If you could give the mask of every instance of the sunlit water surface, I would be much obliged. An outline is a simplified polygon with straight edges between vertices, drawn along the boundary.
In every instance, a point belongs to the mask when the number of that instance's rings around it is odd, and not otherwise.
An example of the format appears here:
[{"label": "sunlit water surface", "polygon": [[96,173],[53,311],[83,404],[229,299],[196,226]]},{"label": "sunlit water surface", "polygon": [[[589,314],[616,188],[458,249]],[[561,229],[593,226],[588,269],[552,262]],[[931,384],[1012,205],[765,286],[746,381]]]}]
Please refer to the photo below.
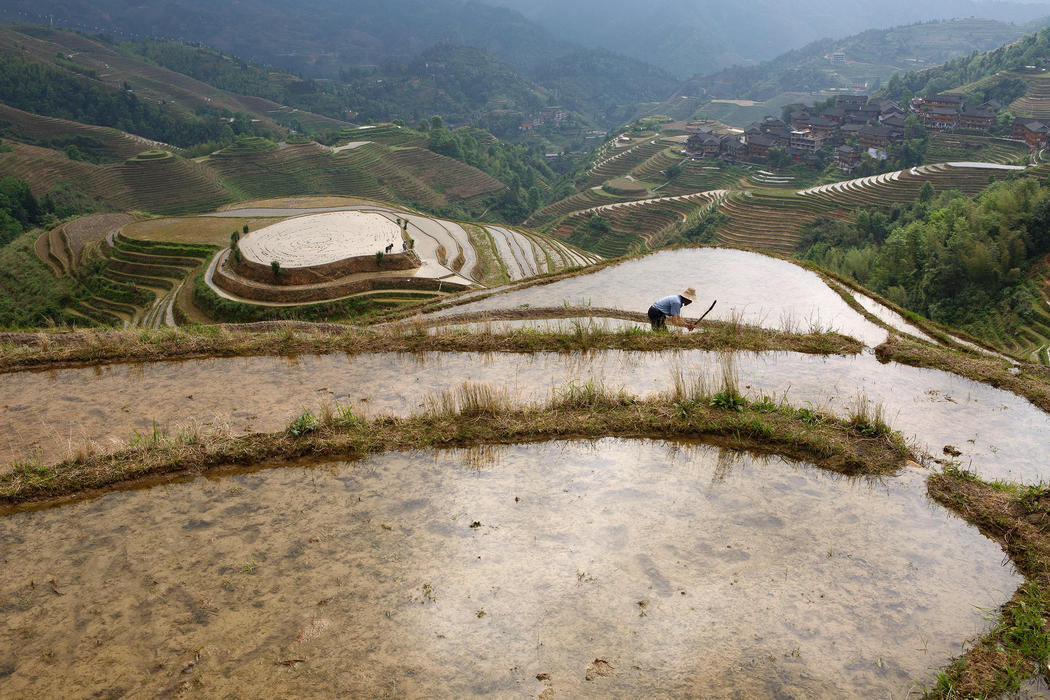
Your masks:
[{"label": "sunlit water surface", "polygon": [[965,639],[983,629],[985,613],[1006,600],[1021,581],[995,544],[923,497],[921,470],[884,481],[852,480],[799,463],[685,443],[607,439],[386,455],[359,462],[266,470],[103,496],[85,503],[0,518],[0,697],[158,696],[238,697],[347,695],[377,697],[533,696],[550,689],[558,696],[904,697],[917,681],[927,683]]},{"label": "sunlit water surface", "polygon": [[437,312],[436,316],[529,306],[535,307],[580,306],[608,307],[644,313],[656,299],[693,287],[698,291],[698,302],[685,308],[683,316],[690,319],[700,317],[714,300],[719,301],[707,318],[725,320],[735,317],[744,322],[775,329],[807,331],[811,329],[834,330],[854,337],[872,348],[885,341],[888,333],[850,307],[818,275],[789,262],[761,254],[729,249],[693,248],[659,252],[565,280],[495,295]]},{"label": "sunlit water surface", "polygon": [[[515,402],[543,402],[569,383],[599,382],[641,397],[671,390],[675,371],[688,381],[706,376],[708,387],[718,391],[723,358],[714,352],[690,351],[651,353],[608,351],[583,354],[386,353],[349,356],[338,354],[294,358],[256,357],[149,363],[0,375],[0,434],[11,438],[0,444],[0,458],[9,463],[28,454],[56,459],[88,441],[106,450],[129,439],[151,439],[154,431],[174,437],[181,430],[212,430],[224,426],[235,432],[280,430],[305,409],[316,411],[325,403],[341,402],[366,415],[406,415],[423,411],[428,398],[472,380],[503,388]],[[988,478],[1033,482],[1050,478],[1050,417],[1022,397],[944,372],[879,362],[870,354],[851,357],[826,357],[784,352],[738,354],[733,361],[741,390],[756,399],[764,395],[796,405],[846,415],[860,394],[882,407],[886,421],[935,456],[943,457],[943,447],[952,445],[963,465]]]}]

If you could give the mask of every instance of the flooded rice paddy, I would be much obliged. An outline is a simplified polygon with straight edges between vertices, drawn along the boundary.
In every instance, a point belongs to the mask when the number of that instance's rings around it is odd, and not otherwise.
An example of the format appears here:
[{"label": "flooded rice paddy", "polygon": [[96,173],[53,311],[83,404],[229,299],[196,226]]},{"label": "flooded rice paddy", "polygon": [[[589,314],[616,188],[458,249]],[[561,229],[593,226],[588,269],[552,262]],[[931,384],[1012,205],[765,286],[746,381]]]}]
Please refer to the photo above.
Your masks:
[{"label": "flooded rice paddy", "polygon": [[692,287],[696,287],[699,302],[685,309],[685,318],[700,317],[713,300],[720,300],[707,318],[725,320],[735,317],[744,322],[777,329],[806,330],[813,328],[839,331],[873,347],[885,341],[888,333],[851,308],[816,274],[791,263],[761,254],[729,249],[701,248],[660,252],[587,274],[552,283],[504,293],[448,309],[437,314],[453,314],[530,306],[538,307],[583,306],[608,307],[643,312],[658,298]]},{"label": "flooded rice paddy", "polygon": [[[351,356],[339,354],[319,356],[230,358],[117,365],[0,375],[0,435],[9,436],[0,446],[0,465],[28,457],[56,460],[90,442],[104,451],[132,439],[148,439],[155,430],[173,437],[183,430],[229,429],[236,433],[280,430],[299,414],[337,401],[366,416],[414,414],[426,408],[428,398],[468,381],[501,386],[516,403],[541,403],[571,382],[597,382],[643,397],[671,390],[676,371],[688,381],[705,376],[708,387],[716,391],[724,357],[705,351],[650,353],[607,351],[584,354],[385,353]],[[946,372],[878,362],[870,353],[854,357],[822,357],[783,352],[737,354],[733,359],[741,391],[753,398],[768,396],[795,405],[846,415],[859,394],[882,407],[886,421],[936,457],[951,444],[963,465],[984,477],[1033,483],[1050,478],[1050,417],[1021,397]]]},{"label": "flooded rice paddy", "polygon": [[686,443],[606,439],[375,456],[360,462],[271,469],[105,495],[87,502],[0,518],[0,607],[0,696],[306,696],[332,693],[378,697],[707,695],[729,697],[904,697],[958,651],[960,642],[984,628],[984,614],[1006,600],[1021,581],[997,545],[926,499],[919,469],[885,481],[852,480],[800,463]]}]

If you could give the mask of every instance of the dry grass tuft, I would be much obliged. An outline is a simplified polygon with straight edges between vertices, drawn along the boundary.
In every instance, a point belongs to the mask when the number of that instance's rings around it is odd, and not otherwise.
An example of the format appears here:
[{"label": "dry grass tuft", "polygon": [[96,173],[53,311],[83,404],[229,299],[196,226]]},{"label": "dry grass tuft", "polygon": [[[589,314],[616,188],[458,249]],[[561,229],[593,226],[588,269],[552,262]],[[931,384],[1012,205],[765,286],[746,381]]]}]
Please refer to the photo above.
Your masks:
[{"label": "dry grass tuft", "polygon": [[0,333],[0,372],[115,362],[239,356],[420,351],[564,352],[607,349],[643,351],[686,349],[749,351],[782,350],[821,354],[857,354],[863,347],[859,341],[841,335],[821,333],[793,334],[746,325],[734,320],[705,322],[698,333],[652,332],[635,328],[608,331],[601,324],[586,319],[610,313],[617,319],[630,313],[587,309],[526,309],[472,315],[468,318],[445,319],[443,323],[461,323],[520,318],[562,318],[577,319],[568,331],[520,329],[504,333],[488,332],[465,333],[443,328],[433,330],[434,319],[418,319],[408,323],[366,328],[296,322],[274,322],[134,330],[108,330],[45,334],[47,342],[41,342],[39,333]]},{"label": "dry grass tuft", "polygon": [[767,402],[744,403],[733,410],[698,402],[686,406],[663,399],[642,400],[594,382],[571,384],[556,393],[548,407],[510,407],[504,394],[488,386],[469,384],[437,398],[423,415],[400,419],[385,417],[365,420],[346,407],[336,404],[313,411],[306,409],[284,430],[275,433],[243,435],[181,431],[173,437],[158,430],[148,431],[123,448],[109,454],[83,454],[56,464],[27,462],[15,465],[11,472],[0,475],[0,504],[14,505],[59,499],[94,489],[107,489],[123,483],[167,479],[186,474],[198,474],[235,465],[253,465],[300,458],[353,457],[386,451],[452,447],[573,437],[678,437],[711,439],[727,446],[773,452],[848,474],[893,473],[910,454],[901,441],[861,439],[845,421],[807,422],[791,407],[773,407]]}]

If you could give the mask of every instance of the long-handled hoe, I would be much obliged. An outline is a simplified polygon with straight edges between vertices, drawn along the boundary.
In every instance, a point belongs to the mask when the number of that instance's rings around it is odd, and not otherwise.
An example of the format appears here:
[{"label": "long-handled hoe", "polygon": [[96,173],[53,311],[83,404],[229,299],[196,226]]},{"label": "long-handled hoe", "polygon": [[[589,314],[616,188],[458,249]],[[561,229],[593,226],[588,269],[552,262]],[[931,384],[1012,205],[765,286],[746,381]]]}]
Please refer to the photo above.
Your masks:
[{"label": "long-handled hoe", "polygon": [[705,311],[703,315],[691,324],[690,330],[694,329],[696,325],[706,317],[714,307],[717,304],[717,300],[712,302],[710,307]]}]

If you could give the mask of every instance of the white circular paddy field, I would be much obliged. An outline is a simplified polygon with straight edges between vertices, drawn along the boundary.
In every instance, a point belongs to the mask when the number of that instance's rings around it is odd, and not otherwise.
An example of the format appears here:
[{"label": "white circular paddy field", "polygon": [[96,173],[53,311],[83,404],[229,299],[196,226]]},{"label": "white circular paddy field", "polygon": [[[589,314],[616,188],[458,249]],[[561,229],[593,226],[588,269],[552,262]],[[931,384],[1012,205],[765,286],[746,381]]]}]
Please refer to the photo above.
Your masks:
[{"label": "white circular paddy field", "polygon": [[401,252],[403,239],[401,230],[396,223],[377,213],[360,211],[337,211],[290,218],[248,234],[238,242],[241,253],[246,260],[268,266],[274,259],[284,268],[296,268],[323,265],[354,257],[373,255],[378,251],[382,251],[392,244],[395,252]]}]

